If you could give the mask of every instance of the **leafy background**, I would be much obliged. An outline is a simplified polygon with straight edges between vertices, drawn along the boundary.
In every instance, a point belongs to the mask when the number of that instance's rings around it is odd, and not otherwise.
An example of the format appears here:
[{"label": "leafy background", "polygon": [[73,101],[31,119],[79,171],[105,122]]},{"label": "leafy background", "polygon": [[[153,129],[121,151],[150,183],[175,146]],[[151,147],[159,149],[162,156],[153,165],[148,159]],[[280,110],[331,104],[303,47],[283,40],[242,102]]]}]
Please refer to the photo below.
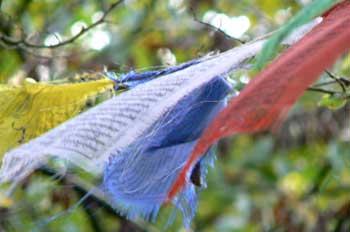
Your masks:
[{"label": "leafy background", "polygon": [[[208,176],[208,188],[200,192],[199,210],[192,225],[192,231],[347,231],[350,227],[350,158],[349,154],[350,128],[349,115],[350,107],[346,104],[348,85],[341,86],[334,81],[324,87],[332,94],[316,91],[308,91],[297,103],[279,130],[251,135],[240,135],[221,141],[218,147],[218,157],[215,168],[210,169]],[[0,88],[2,100],[9,84],[18,86],[22,91],[28,80],[46,84],[56,82],[70,83],[84,81],[84,76],[99,75],[106,69],[122,73],[135,69],[142,70],[183,62],[214,51],[224,51],[240,44],[240,42],[200,22],[211,12],[221,13],[227,17],[247,16],[250,22],[249,30],[240,36],[240,40],[249,41],[278,28],[311,1],[303,0],[244,0],[240,1],[226,0],[181,1],[130,0],[118,5],[108,16],[106,22],[90,30],[72,43],[52,49],[40,49],[0,42],[0,82],[6,86]],[[77,169],[62,179],[53,179],[51,169],[38,171],[19,186],[10,198],[4,196],[5,186],[0,196],[0,231],[27,231],[34,228],[39,231],[187,231],[182,226],[181,218],[178,214],[173,225],[166,228],[169,216],[172,212],[172,208],[165,208],[155,224],[139,221],[132,223],[115,214],[108,206],[94,201],[90,201],[46,225],[44,219],[64,211],[82,197],[83,193],[79,187],[89,188],[86,183],[97,185],[99,180]],[[78,34],[82,25],[89,25],[95,22],[114,1],[93,0],[1,0],[0,29],[1,34],[14,38],[26,37],[34,44],[52,45]],[[101,94],[101,90],[110,88],[110,82],[92,94],[84,93],[84,101],[76,100],[78,106],[69,117],[107,98],[95,99]],[[350,55],[345,55],[329,71],[347,81],[350,74]],[[244,86],[253,75],[249,71],[231,77],[240,86]],[[318,83],[333,81],[328,74],[323,74]],[[63,164],[56,160],[51,167],[60,170]],[[59,94],[54,97],[46,96],[48,100],[61,99]],[[1,150],[8,150],[8,144],[2,144]]]}]

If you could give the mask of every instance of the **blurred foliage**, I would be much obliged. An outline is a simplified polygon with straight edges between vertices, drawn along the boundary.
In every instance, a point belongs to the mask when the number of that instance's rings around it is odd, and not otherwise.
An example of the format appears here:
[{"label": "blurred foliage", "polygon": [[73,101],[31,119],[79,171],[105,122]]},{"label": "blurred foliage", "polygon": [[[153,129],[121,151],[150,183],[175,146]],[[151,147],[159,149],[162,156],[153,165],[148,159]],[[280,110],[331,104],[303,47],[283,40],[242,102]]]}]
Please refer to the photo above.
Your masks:
[{"label": "blurred foliage", "polygon": [[328,95],[324,95],[320,101],[319,104],[321,106],[323,106],[327,107],[331,109],[337,109],[342,107],[346,104],[347,100],[343,98],[337,97],[339,96]]},{"label": "blurred foliage", "polygon": [[[278,131],[261,133],[253,135],[240,135],[220,141],[218,158],[215,167],[208,172],[208,189],[201,190],[198,212],[192,225],[194,231],[350,231],[350,159],[349,154],[350,142],[350,108],[347,104],[350,69],[350,57],[347,53],[329,71],[335,75],[336,80],[325,73],[315,84],[315,88],[325,89],[331,93],[317,91],[307,92],[293,109],[288,118]],[[142,70],[186,61],[215,50],[223,51],[239,45],[237,41],[195,20],[194,14],[202,21],[208,12],[222,13],[234,21],[239,16],[247,16],[251,24],[248,31],[239,38],[248,41],[275,30],[285,23],[311,0],[244,0],[240,1],[226,0],[183,1],[179,0],[156,1],[152,0],[128,0],[116,7],[107,17],[107,23],[99,25],[71,43],[54,49],[30,48],[0,43],[0,83],[22,85],[28,76],[44,85],[49,83],[76,82],[74,78],[64,79],[79,72],[101,73],[104,67],[119,72],[126,72],[132,69]],[[140,221],[131,223],[120,217],[104,205],[90,201],[45,226],[40,226],[46,219],[67,209],[82,197],[74,178],[57,179],[38,172],[29,178],[8,198],[4,191],[0,195],[0,231],[27,231],[34,228],[39,231],[187,231],[182,228],[181,216],[177,214],[174,225],[166,227],[168,219],[173,212],[172,207],[165,207],[155,224]],[[114,0],[1,0],[0,33],[15,38],[27,37],[34,44],[52,45],[76,35],[82,28],[95,22]],[[243,86],[250,80],[250,71],[231,77],[239,86]],[[73,172],[86,181],[97,185],[99,181],[79,170]],[[3,105],[7,102],[3,91],[0,96]],[[26,87],[5,87],[19,91]],[[58,161],[52,166],[60,168]],[[80,100],[71,99],[76,105]],[[41,104],[50,102],[43,99]]]},{"label": "blurred foliage", "polygon": [[296,16],[291,19],[284,25],[276,31],[265,45],[264,48],[259,57],[255,68],[260,71],[270,60],[277,52],[278,46],[282,40],[296,28],[308,22],[312,19],[320,15],[330,9],[334,3],[334,0],[318,0],[320,1],[315,1],[303,8]]}]

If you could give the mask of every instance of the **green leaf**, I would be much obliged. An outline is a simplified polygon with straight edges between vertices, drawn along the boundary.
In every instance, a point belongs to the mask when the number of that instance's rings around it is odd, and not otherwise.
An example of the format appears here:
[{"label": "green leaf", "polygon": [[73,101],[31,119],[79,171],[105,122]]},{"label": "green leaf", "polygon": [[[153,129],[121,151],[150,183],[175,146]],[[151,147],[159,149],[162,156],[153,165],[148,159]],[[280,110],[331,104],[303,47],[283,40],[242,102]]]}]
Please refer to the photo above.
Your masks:
[{"label": "green leaf", "polygon": [[340,108],[344,106],[346,104],[347,100],[336,95],[331,95],[327,94],[322,97],[322,98],[319,102],[319,106],[323,106],[328,108],[332,110],[335,110]]}]

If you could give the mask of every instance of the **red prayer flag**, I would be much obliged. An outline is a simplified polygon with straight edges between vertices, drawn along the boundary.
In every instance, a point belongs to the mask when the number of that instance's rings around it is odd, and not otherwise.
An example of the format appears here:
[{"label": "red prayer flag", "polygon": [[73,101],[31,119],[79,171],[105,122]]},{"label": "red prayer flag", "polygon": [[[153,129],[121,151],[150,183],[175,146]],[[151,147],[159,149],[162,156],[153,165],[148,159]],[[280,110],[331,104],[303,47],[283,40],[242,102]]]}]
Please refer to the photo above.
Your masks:
[{"label": "red prayer flag", "polygon": [[171,200],[186,183],[189,177],[187,175],[201,155],[205,153],[207,149],[221,138],[242,132],[249,133],[255,132],[269,128],[273,123],[280,122],[283,117],[290,108],[310,85],[316,80],[323,71],[334,63],[339,56],[350,49],[350,2],[347,0],[338,4],[324,15],[324,20],[308,34],[284,53],[254,78],[240,94],[231,101],[225,109],[221,111],[204,132],[187,162],[183,168],[168,194],[168,199]]}]

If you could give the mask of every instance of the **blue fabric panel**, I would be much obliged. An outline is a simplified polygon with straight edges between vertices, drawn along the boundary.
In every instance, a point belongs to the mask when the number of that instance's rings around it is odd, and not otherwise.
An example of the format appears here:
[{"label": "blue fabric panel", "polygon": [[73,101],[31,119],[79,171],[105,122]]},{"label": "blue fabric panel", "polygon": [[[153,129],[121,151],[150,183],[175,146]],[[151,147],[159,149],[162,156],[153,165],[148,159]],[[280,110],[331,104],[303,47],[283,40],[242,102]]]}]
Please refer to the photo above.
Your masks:
[{"label": "blue fabric panel", "polygon": [[[150,130],[129,147],[113,156],[106,168],[103,183],[103,188],[106,193],[111,199],[115,208],[129,219],[134,219],[140,217],[152,221],[154,221],[162,204],[164,203],[168,192],[179,172],[187,160],[202,132],[225,104],[225,98],[231,88],[224,78],[218,77],[210,82],[195,90],[180,101],[157,121]],[[194,186],[190,183],[174,200],[174,204],[179,208],[183,215],[184,220],[184,224],[188,227],[195,213],[197,205],[197,200]],[[206,175],[206,162],[204,157],[200,162],[202,179]],[[213,159],[209,157],[208,160]]]}]

